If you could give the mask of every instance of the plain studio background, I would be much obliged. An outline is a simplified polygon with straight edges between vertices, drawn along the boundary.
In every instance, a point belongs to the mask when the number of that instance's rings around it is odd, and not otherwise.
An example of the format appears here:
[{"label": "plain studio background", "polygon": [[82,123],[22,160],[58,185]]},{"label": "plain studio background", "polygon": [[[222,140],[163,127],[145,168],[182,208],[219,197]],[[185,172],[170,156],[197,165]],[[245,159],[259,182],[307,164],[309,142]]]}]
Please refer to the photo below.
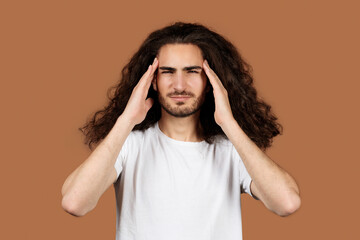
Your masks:
[{"label": "plain studio background", "polygon": [[271,106],[284,128],[284,134],[274,139],[273,147],[267,151],[271,158],[294,176],[300,186],[302,201],[301,209],[290,217],[280,218],[268,210],[260,203],[243,194],[243,239],[359,239],[358,223],[359,205],[358,183],[359,102],[359,3],[355,1],[224,1],[131,1],[88,1],[82,0],[60,1],[5,1],[0,2],[1,114],[1,191],[1,239],[115,239],[115,199],[113,187],[109,189],[100,200],[96,209],[83,218],[76,218],[64,212],[61,207],[61,187],[66,177],[91,154],[83,142],[83,138],[78,129],[91,114],[105,105],[107,89],[119,80],[122,68],[150,32],[176,21],[200,22],[223,35],[233,42],[243,56],[253,67],[256,87],[259,93]]}]

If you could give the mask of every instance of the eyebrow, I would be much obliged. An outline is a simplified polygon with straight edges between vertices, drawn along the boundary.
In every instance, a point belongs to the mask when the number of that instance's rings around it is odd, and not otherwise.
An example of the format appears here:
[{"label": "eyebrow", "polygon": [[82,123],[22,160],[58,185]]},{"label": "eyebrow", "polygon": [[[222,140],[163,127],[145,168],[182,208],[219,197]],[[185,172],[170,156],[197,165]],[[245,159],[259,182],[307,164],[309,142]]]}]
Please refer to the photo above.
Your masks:
[{"label": "eyebrow", "polygon": [[[182,70],[188,71],[191,70],[197,69],[201,70],[202,68],[202,67],[194,65],[195,66],[188,66],[183,68]],[[176,68],[166,66],[163,66],[159,67],[159,69],[164,70],[172,71],[176,71]]]}]

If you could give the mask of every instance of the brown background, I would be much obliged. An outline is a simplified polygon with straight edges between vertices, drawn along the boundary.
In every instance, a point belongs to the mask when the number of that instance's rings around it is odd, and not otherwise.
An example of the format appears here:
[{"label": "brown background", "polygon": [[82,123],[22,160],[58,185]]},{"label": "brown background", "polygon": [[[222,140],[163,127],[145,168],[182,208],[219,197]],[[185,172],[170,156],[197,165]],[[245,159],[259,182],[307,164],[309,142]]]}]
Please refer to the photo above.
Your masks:
[{"label": "brown background", "polygon": [[54,1],[2,1],[0,5],[1,43],[1,91],[0,95],[1,125],[1,195],[0,214],[1,222],[0,239],[115,239],[115,199],[113,187],[109,189],[100,200],[96,209],[81,219],[65,214],[61,207],[61,187],[66,177],[91,153],[82,142],[82,134],[77,130],[94,111],[106,104],[106,90],[117,82],[122,68],[150,32],[178,20],[203,23],[231,40],[254,69],[255,84],[261,96],[271,105],[284,127],[284,135],[275,138],[274,145],[268,152],[271,158],[292,174],[300,186],[302,201],[301,209],[290,217],[282,218],[270,212],[261,203],[243,195],[243,239],[359,239],[358,225],[359,207],[358,181],[359,151],[359,45],[359,4],[354,1],[188,1],[135,1],[131,2],[70,0]]}]

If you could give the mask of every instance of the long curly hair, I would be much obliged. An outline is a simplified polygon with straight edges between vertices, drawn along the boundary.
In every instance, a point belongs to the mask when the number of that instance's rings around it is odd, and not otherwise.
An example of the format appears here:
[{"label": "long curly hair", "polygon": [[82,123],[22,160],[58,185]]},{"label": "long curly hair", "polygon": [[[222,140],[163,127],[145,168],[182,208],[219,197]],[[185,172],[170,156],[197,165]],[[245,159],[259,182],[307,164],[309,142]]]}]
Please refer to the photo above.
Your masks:
[{"label": "long curly hair", "polygon": [[[257,97],[257,92],[253,85],[252,68],[240,55],[234,45],[217,33],[198,23],[191,23],[177,22],[173,24],[152,32],[145,40],[126,66],[122,70],[121,78],[118,84],[110,88],[107,93],[109,104],[94,114],[80,130],[85,136],[85,143],[91,148],[107,136],[118,118],[124,111],[133,89],[154,59],[158,54],[160,48],[166,44],[194,44],[200,48],[203,56],[218,76],[227,90],[233,116],[241,128],[256,145],[263,150],[271,146],[272,138],[282,133],[282,126],[276,122],[277,118],[271,111],[271,106]],[[212,86],[205,97],[205,101],[200,110],[200,122],[203,132],[202,138],[208,143],[212,144],[216,135],[226,136],[220,127],[216,123],[214,117],[215,106]],[[157,93],[151,86],[147,96],[154,99],[154,104],[148,112],[144,121],[136,125],[133,130],[144,130],[150,127],[161,118],[161,107],[158,101]]]}]

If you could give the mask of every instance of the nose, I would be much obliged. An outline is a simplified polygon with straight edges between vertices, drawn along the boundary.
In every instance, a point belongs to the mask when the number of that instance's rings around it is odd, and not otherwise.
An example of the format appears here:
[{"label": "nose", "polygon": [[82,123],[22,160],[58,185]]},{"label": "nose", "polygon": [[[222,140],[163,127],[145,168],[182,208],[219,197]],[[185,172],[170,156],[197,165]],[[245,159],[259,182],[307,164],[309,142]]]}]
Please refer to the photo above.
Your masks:
[{"label": "nose", "polygon": [[182,72],[180,72],[175,75],[177,76],[174,76],[173,83],[173,88],[178,91],[182,91],[185,90],[186,86],[186,78]]}]

